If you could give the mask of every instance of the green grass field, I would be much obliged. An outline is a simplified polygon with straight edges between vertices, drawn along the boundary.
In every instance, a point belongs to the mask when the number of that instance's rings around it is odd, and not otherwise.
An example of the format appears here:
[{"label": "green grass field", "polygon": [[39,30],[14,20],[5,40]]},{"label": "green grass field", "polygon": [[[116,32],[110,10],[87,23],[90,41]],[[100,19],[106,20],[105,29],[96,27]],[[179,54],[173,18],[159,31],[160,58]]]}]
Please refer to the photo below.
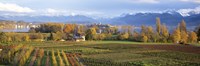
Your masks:
[{"label": "green grass field", "polygon": [[[50,41],[46,42],[20,42],[20,44],[24,44],[30,45],[35,47],[42,48],[45,50],[45,55],[47,51],[51,51],[52,49],[57,50],[62,50],[67,53],[77,53],[81,54],[80,61],[81,62],[85,65],[88,66],[199,66],[200,64],[200,53],[195,53],[200,51],[193,52],[187,51],[189,52],[184,51],[180,50],[182,51],[177,50],[177,51],[159,48],[157,49],[145,47],[146,46],[151,46],[153,47],[159,45],[164,46],[168,46],[168,44],[170,49],[172,45],[172,47],[175,46],[179,47],[182,49],[186,49],[187,46],[177,45],[179,44],[165,43],[144,43],[140,42],[122,41],[96,41],[76,42],[69,42],[71,41],[61,42]],[[46,55],[42,58],[42,60],[41,64],[44,65],[47,57]],[[189,45],[196,48],[198,49],[196,50],[200,50],[199,45]],[[9,43],[12,44],[19,44],[18,42],[13,42],[15,43]]]}]

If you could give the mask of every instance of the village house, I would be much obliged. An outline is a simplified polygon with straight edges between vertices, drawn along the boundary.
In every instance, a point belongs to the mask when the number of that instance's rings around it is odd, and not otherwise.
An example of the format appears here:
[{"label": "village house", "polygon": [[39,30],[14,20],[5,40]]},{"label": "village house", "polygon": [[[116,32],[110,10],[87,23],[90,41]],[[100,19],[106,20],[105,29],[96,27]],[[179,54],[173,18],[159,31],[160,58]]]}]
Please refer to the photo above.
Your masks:
[{"label": "village house", "polygon": [[80,33],[78,33],[78,31],[79,27],[76,27],[76,29],[74,31],[73,39],[77,42],[81,41],[85,41],[85,35]]},{"label": "village house", "polygon": [[77,42],[81,41],[85,41],[85,36],[82,34],[77,33],[75,34],[74,35],[74,40]]}]

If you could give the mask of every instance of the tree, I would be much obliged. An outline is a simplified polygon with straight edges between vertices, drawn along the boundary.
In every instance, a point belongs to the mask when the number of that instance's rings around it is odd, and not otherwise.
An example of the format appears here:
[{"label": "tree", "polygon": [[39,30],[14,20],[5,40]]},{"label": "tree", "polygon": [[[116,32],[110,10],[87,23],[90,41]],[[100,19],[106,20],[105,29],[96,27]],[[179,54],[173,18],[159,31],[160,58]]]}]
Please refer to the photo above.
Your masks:
[{"label": "tree", "polygon": [[44,23],[46,24],[41,24],[40,27],[39,27],[35,29],[37,33],[38,32],[47,33],[51,33],[51,32],[55,33],[59,31],[62,32],[63,24],[61,23]]},{"label": "tree", "polygon": [[199,42],[200,38],[200,26],[199,26],[195,28],[195,32],[197,35],[198,39],[197,39]]},{"label": "tree", "polygon": [[181,33],[180,32],[181,36],[181,41],[179,42],[183,43],[187,43],[188,37],[186,26],[186,24],[184,20],[182,20],[179,27],[180,27],[180,31]]},{"label": "tree", "polygon": [[161,26],[160,19],[158,16],[156,19],[156,30],[158,33],[159,35],[161,31]]},{"label": "tree", "polygon": [[183,32],[187,32],[186,25],[185,21],[183,19],[180,24],[180,31]]},{"label": "tree", "polygon": [[65,24],[65,27],[63,29],[64,34],[65,32],[64,36],[66,37],[63,37],[64,39],[71,40],[73,39],[74,34],[83,34],[81,35],[85,34],[86,26],[82,25],[70,24]]},{"label": "tree", "polygon": [[148,37],[149,41],[152,41],[152,37],[154,32],[153,29],[153,27],[151,26],[149,26],[145,29],[147,29],[146,36]]},{"label": "tree", "polygon": [[134,31],[133,34],[133,40],[136,41],[140,41],[140,34],[138,32]]},{"label": "tree", "polygon": [[95,28],[91,28],[87,30],[86,33],[86,40],[93,40],[95,37],[96,33],[96,29]]},{"label": "tree", "polygon": [[160,38],[159,34],[156,32],[155,31],[153,35],[152,33],[152,38],[150,38],[154,41],[152,42],[158,42],[158,41]]},{"label": "tree", "polygon": [[103,39],[108,40],[116,40],[117,39],[117,35],[116,34],[113,38],[113,35],[110,33],[105,33],[104,36],[105,34],[105,38]]},{"label": "tree", "polygon": [[117,35],[118,31],[118,28],[116,27],[106,27],[108,28],[104,28],[102,31],[103,33],[108,34],[113,34]]},{"label": "tree", "polygon": [[181,32],[181,38],[180,42],[184,44],[187,43],[188,39],[188,34],[185,32]]},{"label": "tree", "polygon": [[179,42],[181,39],[180,31],[180,27],[179,26],[174,30],[173,35],[173,40],[175,43],[179,43]]},{"label": "tree", "polygon": [[103,34],[96,34],[94,39],[97,40],[101,40],[105,39],[106,35],[105,37],[105,34],[101,33]]},{"label": "tree", "polygon": [[164,42],[167,42],[167,40],[169,37],[169,33],[167,28],[166,25],[163,24],[161,28],[161,34]]},{"label": "tree", "polygon": [[148,37],[144,35],[143,37],[142,35],[142,40],[143,42],[147,42],[148,38]]},{"label": "tree", "polygon": [[121,40],[125,40],[129,38],[129,33],[123,33],[121,34],[117,37]]},{"label": "tree", "polygon": [[169,32],[166,26],[167,25],[162,25],[161,30],[162,28],[161,33],[162,31],[162,37],[163,35],[166,39],[169,35]]},{"label": "tree", "polygon": [[143,34],[146,34],[147,30],[146,31],[146,26],[142,25],[141,28],[141,32],[139,33]]},{"label": "tree", "polygon": [[81,34],[85,33],[86,29],[86,26],[84,25],[78,25],[78,33]]},{"label": "tree", "polygon": [[56,32],[54,38],[55,36],[55,40],[61,40],[62,39],[64,34],[61,32]]},{"label": "tree", "polygon": [[189,38],[190,42],[193,43],[197,42],[197,38],[198,38],[196,33],[192,31],[191,33],[190,31]]},{"label": "tree", "polygon": [[76,24],[65,24],[65,28],[64,26],[63,31],[65,33],[72,34],[74,31],[76,27]]}]

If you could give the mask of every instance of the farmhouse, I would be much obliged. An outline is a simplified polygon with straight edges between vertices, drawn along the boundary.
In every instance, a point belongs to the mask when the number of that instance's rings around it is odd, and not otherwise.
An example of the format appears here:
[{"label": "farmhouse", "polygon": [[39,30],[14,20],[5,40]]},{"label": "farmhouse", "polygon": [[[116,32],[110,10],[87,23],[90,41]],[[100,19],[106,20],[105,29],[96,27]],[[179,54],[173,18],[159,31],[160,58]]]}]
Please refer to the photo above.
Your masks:
[{"label": "farmhouse", "polygon": [[75,33],[74,36],[74,40],[77,42],[81,41],[85,41],[85,36],[83,34]]}]

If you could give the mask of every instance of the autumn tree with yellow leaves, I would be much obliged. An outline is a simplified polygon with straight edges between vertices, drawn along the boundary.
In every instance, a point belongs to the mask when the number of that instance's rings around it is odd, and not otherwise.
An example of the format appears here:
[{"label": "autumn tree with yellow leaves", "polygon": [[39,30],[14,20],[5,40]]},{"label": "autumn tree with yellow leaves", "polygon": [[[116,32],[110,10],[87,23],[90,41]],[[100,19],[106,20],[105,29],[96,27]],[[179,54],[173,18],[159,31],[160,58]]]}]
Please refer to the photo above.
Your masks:
[{"label": "autumn tree with yellow leaves", "polygon": [[169,34],[169,32],[167,27],[164,23],[161,28],[161,35],[164,43],[165,41],[165,43],[168,42]]},{"label": "autumn tree with yellow leaves", "polygon": [[159,22],[161,22],[159,17],[157,17],[156,20],[156,30],[158,33],[159,35],[161,31],[161,23]]},{"label": "autumn tree with yellow leaves", "polygon": [[86,33],[86,38],[87,40],[91,40],[95,39],[96,31],[96,29],[95,28],[91,28],[87,30]]},{"label": "autumn tree with yellow leaves", "polygon": [[175,43],[179,43],[179,42],[181,38],[180,31],[180,27],[178,26],[174,31],[172,37],[173,42]]},{"label": "autumn tree with yellow leaves", "polygon": [[193,43],[197,42],[197,38],[198,38],[196,33],[192,31],[193,32],[190,32],[189,36],[189,40],[192,44]]}]

